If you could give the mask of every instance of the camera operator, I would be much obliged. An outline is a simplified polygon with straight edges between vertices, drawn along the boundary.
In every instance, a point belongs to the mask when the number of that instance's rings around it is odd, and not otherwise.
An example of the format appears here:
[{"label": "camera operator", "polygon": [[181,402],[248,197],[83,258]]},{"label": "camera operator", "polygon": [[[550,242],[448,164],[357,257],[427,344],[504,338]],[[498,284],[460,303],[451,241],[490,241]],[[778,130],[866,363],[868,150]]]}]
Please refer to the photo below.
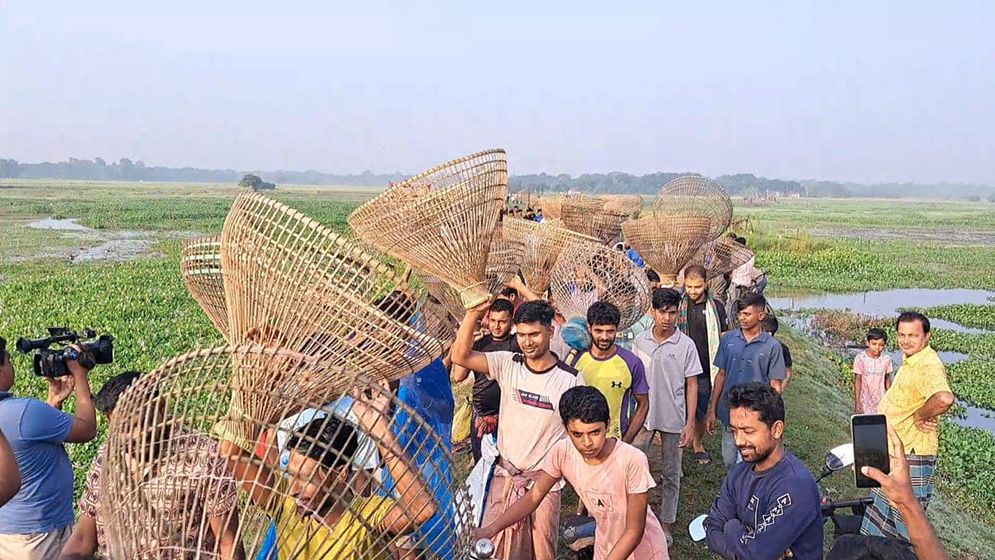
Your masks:
[{"label": "camera operator", "polygon": [[[9,356],[5,353],[0,358],[0,429],[8,439],[21,474],[21,489],[7,504],[0,508],[0,558],[16,558],[20,560],[39,560],[57,557],[71,533],[73,521],[73,468],[63,443],[84,443],[94,439],[97,431],[96,415],[86,370],[78,360],[65,360],[70,376],[58,379],[46,378],[49,383],[48,402],[13,396],[10,392],[14,384],[14,370]],[[75,416],[61,411],[62,404],[74,390],[77,398]]]}]

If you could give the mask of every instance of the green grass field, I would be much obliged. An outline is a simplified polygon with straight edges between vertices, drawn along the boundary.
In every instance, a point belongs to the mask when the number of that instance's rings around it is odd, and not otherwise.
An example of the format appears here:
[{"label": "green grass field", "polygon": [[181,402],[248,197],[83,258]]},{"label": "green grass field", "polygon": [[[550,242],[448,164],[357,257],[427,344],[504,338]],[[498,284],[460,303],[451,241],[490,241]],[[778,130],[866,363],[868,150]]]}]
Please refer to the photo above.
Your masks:
[{"label": "green grass field", "polygon": [[[149,370],[171,356],[221,343],[221,338],[185,290],[179,274],[179,239],[172,232],[218,233],[230,203],[239,191],[223,185],[170,185],[23,181],[0,185],[0,333],[9,340],[42,334],[46,325],[88,326],[117,336],[116,363],[92,371],[94,388],[112,375],[127,369]],[[801,201],[737,210],[737,216],[751,216],[747,236],[759,251],[758,264],[770,273],[772,289],[847,291],[899,287],[971,287],[995,289],[995,246],[965,243],[952,248],[941,242],[894,239],[887,241],[831,238],[809,233],[817,228],[853,224],[882,230],[968,228],[995,233],[995,205],[885,201]],[[832,352],[789,330],[785,335],[795,356],[797,376],[786,397],[789,414],[787,444],[815,472],[826,450],[848,439],[850,392]],[[946,478],[929,515],[956,558],[990,558],[995,547],[995,513],[981,497],[992,493],[990,480],[971,475],[980,469],[990,474],[995,442],[945,427],[943,435],[954,479]],[[27,228],[28,221],[49,216],[75,219],[96,231],[92,244],[120,229],[147,232],[154,241],[154,255],[124,262],[71,263],[64,257],[29,258],[52,249],[78,246],[82,241],[71,233]],[[348,231],[345,219],[351,209],[375,190],[348,188],[282,187],[273,195],[338,231]],[[718,461],[703,469],[686,462],[679,525],[706,511],[717,491],[724,472]],[[43,397],[44,383],[30,374],[27,357],[15,355],[18,393]],[[705,558],[710,556],[678,530],[674,558]],[[848,474],[839,474],[830,481],[834,498],[859,496]],[[78,472],[85,471],[98,444],[69,447]],[[958,309],[941,313],[964,314],[988,325],[988,311]],[[717,439],[710,442],[713,458],[719,458]],[[951,338],[949,345],[975,344]]]}]

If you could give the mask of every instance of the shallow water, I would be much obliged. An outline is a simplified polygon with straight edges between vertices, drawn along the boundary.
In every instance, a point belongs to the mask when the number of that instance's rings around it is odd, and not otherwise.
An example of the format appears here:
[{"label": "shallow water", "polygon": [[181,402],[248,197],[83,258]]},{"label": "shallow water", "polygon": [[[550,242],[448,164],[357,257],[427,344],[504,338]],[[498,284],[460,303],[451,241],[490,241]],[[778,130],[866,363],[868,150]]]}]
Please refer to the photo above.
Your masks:
[{"label": "shallow water", "polygon": [[29,228],[38,229],[47,229],[67,231],[91,231],[91,229],[76,222],[76,219],[57,219],[52,217],[31,221],[27,224]]},{"label": "shallow water", "polygon": [[964,427],[976,428],[988,431],[995,434],[995,411],[972,406],[966,403],[958,401],[958,404],[964,407],[967,415],[963,418],[953,418],[954,423]]},{"label": "shallow water", "polygon": [[[824,309],[844,310],[865,315],[890,317],[897,316],[899,308],[914,307],[928,307],[958,304],[990,304],[995,292],[981,290],[959,289],[898,289],[894,290],[841,294],[810,294],[787,295],[769,298],[770,305],[776,309],[798,310],[803,309]],[[972,334],[986,334],[994,331],[967,327],[953,322],[939,319],[930,321],[934,327]]]}]

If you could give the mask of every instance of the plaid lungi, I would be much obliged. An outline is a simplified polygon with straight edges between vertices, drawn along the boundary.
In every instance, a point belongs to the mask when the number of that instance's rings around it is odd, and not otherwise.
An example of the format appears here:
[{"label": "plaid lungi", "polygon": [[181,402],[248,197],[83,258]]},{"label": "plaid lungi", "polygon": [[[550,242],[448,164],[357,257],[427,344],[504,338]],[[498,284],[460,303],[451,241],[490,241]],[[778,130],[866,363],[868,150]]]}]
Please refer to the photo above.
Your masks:
[{"label": "plaid lungi", "polygon": [[[884,495],[880,489],[875,489],[872,493],[875,501],[866,509],[861,528],[861,534],[875,536],[881,536],[909,541],[909,534],[904,520],[899,512]],[[925,512],[934,490],[934,477],[936,469],[937,456],[906,455],[910,471],[910,478],[914,493]]]}]

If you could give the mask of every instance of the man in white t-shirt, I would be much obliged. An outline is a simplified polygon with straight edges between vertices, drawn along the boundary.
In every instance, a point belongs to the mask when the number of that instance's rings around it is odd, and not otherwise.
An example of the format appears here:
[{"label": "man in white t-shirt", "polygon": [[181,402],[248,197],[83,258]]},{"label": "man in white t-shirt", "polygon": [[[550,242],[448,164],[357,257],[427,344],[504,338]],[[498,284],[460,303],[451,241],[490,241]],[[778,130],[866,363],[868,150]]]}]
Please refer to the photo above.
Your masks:
[{"label": "man in white t-shirt", "polygon": [[[542,472],[541,467],[548,451],[567,436],[558,412],[561,395],[572,387],[585,384],[576,370],[564,363],[549,349],[554,311],[547,302],[537,300],[521,304],[514,316],[519,353],[501,351],[484,353],[472,350],[474,326],[490,305],[484,304],[468,311],[459,329],[451,354],[453,363],[484,374],[497,382],[501,390],[501,421],[498,426],[497,444],[499,457],[489,489],[482,523],[489,524],[502,514],[523,495]],[[495,537],[496,557],[529,560],[555,560],[560,506],[560,486],[548,494],[534,512],[521,521],[502,531]]]}]

